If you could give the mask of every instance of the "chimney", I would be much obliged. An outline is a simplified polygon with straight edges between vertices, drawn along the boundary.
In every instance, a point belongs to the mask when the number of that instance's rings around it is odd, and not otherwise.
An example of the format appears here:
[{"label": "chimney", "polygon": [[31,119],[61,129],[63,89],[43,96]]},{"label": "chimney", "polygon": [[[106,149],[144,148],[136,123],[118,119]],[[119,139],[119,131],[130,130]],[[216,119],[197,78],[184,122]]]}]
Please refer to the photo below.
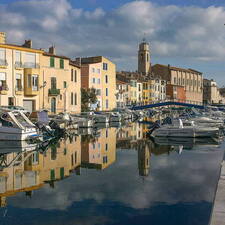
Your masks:
[{"label": "chimney", "polygon": [[6,33],[4,32],[0,32],[0,44],[6,44]]},{"label": "chimney", "polygon": [[76,64],[79,66],[81,66],[81,57],[79,57],[75,59]]},{"label": "chimney", "polygon": [[32,48],[32,40],[28,39],[30,40],[25,40],[25,43],[22,45],[23,47]]},{"label": "chimney", "polygon": [[55,46],[51,46],[49,49],[49,53],[55,55],[56,53],[56,51]]}]

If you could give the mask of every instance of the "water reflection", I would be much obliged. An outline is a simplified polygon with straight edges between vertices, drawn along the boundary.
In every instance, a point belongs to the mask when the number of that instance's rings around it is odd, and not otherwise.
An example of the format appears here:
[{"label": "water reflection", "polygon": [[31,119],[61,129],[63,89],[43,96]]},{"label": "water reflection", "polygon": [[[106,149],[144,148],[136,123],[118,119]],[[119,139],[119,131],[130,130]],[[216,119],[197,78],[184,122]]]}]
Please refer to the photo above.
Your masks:
[{"label": "water reflection", "polygon": [[[71,136],[51,144],[43,150],[35,150],[35,146],[18,151],[4,150],[0,157],[0,201],[1,207],[14,206],[18,212],[23,208],[27,209],[58,210],[67,210],[69,215],[73,215],[80,218],[80,224],[84,224],[85,219],[78,216],[87,215],[91,216],[98,215],[98,222],[89,221],[85,224],[115,224],[135,224],[127,221],[121,222],[121,217],[126,218],[132,208],[132,214],[140,217],[148,215],[152,221],[158,216],[150,214],[155,210],[158,214],[161,209],[154,208],[163,205],[168,207],[174,205],[178,206],[187,202],[192,204],[206,202],[211,204],[213,197],[213,191],[216,184],[216,177],[219,167],[217,163],[223,151],[219,151],[217,140],[207,140],[203,142],[197,139],[183,140],[159,139],[151,140],[144,135],[148,125],[134,123],[124,127],[103,128],[96,131],[83,132],[80,136]],[[208,205],[202,214],[198,211],[199,215],[195,215],[202,219],[202,215],[207,215],[203,221],[208,220],[210,205]],[[120,208],[125,212],[120,217],[113,218]],[[40,214],[40,224],[48,224],[46,218]],[[103,211],[103,206],[109,209],[113,205],[111,213]],[[182,222],[176,224],[199,224],[206,225],[203,223],[186,223]],[[62,217],[66,220],[59,224],[65,224],[71,219]],[[56,215],[49,224],[55,224]],[[27,218],[27,224],[32,224],[31,218]],[[146,224],[140,218],[139,224]],[[152,224],[168,224],[164,222]],[[171,224],[175,224],[171,217]],[[27,204],[21,204],[26,200]],[[192,211],[188,207],[184,209]],[[12,212],[11,217],[16,216]]]}]

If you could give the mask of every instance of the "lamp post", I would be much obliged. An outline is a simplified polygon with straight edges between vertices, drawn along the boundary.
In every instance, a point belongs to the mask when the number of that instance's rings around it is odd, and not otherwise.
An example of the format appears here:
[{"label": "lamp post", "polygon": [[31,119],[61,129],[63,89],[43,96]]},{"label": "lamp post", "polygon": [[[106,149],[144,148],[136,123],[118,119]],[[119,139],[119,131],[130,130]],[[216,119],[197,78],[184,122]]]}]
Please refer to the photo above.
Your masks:
[{"label": "lamp post", "polygon": [[42,87],[43,91],[42,94],[43,94],[42,107],[43,110],[44,108],[44,88],[46,87],[47,83],[46,81],[43,81],[43,85],[41,87],[40,85],[40,90]]}]

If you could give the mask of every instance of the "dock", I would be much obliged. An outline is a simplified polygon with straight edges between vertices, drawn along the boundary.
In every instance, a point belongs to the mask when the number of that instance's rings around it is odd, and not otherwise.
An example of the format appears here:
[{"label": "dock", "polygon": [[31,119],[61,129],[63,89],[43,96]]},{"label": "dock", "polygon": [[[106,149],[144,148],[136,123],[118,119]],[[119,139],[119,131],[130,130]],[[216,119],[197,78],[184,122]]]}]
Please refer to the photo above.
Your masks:
[{"label": "dock", "polygon": [[210,225],[225,225],[225,155],[221,165],[220,178],[219,176],[218,184],[214,201],[213,209],[212,211]]}]

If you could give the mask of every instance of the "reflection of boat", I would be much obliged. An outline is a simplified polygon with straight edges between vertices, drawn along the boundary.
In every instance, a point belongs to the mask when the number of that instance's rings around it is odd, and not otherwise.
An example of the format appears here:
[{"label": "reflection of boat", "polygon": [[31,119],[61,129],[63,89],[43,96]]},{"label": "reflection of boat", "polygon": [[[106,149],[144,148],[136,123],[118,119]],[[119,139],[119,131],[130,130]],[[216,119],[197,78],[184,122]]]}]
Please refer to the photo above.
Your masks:
[{"label": "reflection of boat", "polygon": [[209,147],[213,146],[214,147],[218,147],[219,145],[219,140],[211,138],[203,138],[205,139],[199,138],[191,138],[173,137],[155,137],[153,140],[155,144],[159,145],[174,146],[184,146],[185,149],[191,149],[195,146],[198,145],[202,145],[205,147]]},{"label": "reflection of boat", "polygon": [[34,139],[39,137],[35,126],[25,115],[22,111],[5,111],[3,110],[0,114],[0,140],[20,140],[18,141],[25,140]]},{"label": "reflection of boat", "polygon": [[151,135],[153,137],[212,137],[219,136],[219,128],[213,127],[204,127],[195,125],[193,121],[188,123],[184,123],[186,124],[184,125],[181,119],[177,120],[179,121],[174,121],[174,123],[170,125],[163,125],[163,126],[156,129],[152,130]]},{"label": "reflection of boat", "polygon": [[32,151],[36,149],[38,145],[37,143],[29,143],[26,141],[0,141],[0,152],[2,153],[17,152],[22,151],[20,152],[27,151]]}]

